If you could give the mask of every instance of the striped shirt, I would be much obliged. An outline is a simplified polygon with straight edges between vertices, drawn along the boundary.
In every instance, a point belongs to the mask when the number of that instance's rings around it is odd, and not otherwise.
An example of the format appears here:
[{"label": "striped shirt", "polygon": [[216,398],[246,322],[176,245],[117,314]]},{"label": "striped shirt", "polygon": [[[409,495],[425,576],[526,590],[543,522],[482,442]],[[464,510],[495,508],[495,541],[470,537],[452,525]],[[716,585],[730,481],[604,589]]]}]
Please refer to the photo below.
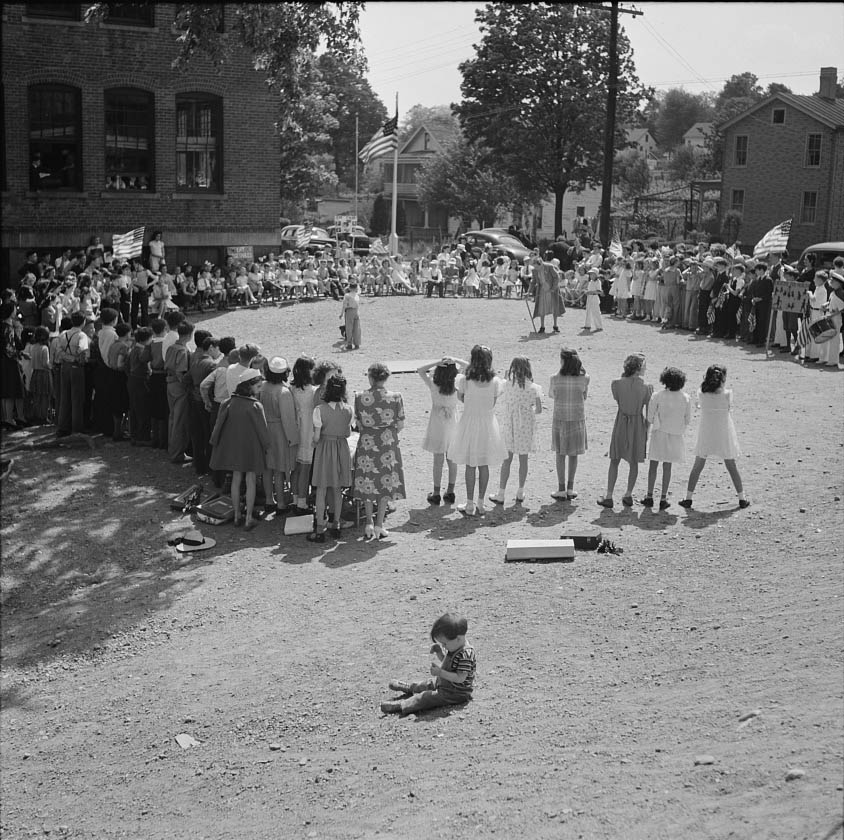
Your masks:
[{"label": "striped shirt", "polygon": [[466,673],[465,679],[461,684],[456,684],[439,677],[436,682],[436,689],[442,693],[469,699],[472,695],[474,678],[476,669],[476,655],[474,649],[468,645],[455,651],[447,653],[440,666],[442,670],[457,674]]}]

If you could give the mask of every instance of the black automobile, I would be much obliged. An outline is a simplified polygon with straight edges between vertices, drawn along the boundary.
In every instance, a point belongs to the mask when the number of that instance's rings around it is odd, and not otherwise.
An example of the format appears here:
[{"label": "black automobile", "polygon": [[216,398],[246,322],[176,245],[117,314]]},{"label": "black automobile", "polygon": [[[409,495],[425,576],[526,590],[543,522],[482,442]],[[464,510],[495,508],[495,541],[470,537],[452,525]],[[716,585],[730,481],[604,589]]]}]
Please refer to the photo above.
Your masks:
[{"label": "black automobile", "polygon": [[288,225],[281,230],[281,250],[302,251],[312,254],[328,250],[333,253],[337,245],[337,241],[331,237],[325,229],[312,227],[309,241],[301,248],[297,243],[298,237],[305,225]]},{"label": "black automobile", "polygon": [[[474,231],[468,231],[460,237],[465,244],[466,248],[477,259],[485,252],[491,251],[505,254],[511,258],[522,263],[531,252],[525,245],[514,236],[503,230],[486,228],[482,230]],[[486,249],[486,245],[491,245],[490,249]]]},{"label": "black automobile", "polygon": [[328,227],[328,234],[339,242],[348,242],[352,248],[353,253],[358,256],[366,256],[370,254],[371,239],[366,234],[363,227],[359,226],[354,226],[351,232],[341,232],[336,226]]}]

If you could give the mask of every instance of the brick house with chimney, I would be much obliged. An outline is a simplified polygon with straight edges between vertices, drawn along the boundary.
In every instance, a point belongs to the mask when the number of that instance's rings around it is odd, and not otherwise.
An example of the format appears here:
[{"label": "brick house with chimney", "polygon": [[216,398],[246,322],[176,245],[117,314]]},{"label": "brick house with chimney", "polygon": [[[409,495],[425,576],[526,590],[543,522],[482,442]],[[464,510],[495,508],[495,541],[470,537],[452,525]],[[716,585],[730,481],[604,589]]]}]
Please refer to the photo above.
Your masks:
[{"label": "brick house with chimney", "polygon": [[26,251],[33,248],[57,258],[63,247],[84,247],[94,234],[108,247],[112,236],[145,225],[147,241],[155,229],[163,232],[169,262],[224,262],[226,247],[253,245],[258,254],[279,248],[279,215],[277,101],[245,51],[235,52],[219,72],[203,57],[197,56],[183,73],[170,67],[178,49],[172,28],[177,6],[171,3],[118,4],[102,23],[85,23],[85,3],[5,3],[2,7],[2,86],[0,94],[5,132],[2,159],[2,279],[22,265]]},{"label": "brick house with chimney", "polygon": [[719,126],[724,142],[724,159],[721,194],[721,217],[731,209],[741,214],[740,240],[750,249],[770,229],[783,220],[793,219],[788,251],[797,255],[810,244],[844,238],[844,99],[836,98],[837,68],[821,68],[819,93],[815,95],[774,94]]}]

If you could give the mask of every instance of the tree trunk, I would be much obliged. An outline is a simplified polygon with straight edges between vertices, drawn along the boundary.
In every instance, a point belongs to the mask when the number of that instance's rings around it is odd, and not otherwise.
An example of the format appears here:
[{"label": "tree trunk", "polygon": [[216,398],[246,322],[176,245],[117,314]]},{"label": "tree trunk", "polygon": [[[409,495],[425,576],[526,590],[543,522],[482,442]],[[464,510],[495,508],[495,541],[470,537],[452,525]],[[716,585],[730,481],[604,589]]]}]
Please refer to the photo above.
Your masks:
[{"label": "tree trunk", "polygon": [[563,233],[562,223],[562,219],[563,203],[566,187],[558,188],[555,190],[554,225],[554,240]]}]

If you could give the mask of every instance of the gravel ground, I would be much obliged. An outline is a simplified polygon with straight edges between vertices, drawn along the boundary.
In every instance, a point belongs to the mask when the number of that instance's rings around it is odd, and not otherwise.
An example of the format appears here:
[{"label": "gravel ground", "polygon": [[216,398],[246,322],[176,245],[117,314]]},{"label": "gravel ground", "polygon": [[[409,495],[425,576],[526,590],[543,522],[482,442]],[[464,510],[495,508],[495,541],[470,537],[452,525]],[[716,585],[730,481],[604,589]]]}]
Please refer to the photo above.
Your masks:
[{"label": "gravel ground", "polygon": [[[491,345],[500,372],[517,353],[531,357],[536,381],[546,389],[563,343],[578,347],[592,380],[587,410],[590,450],[581,460],[575,503],[556,503],[549,411],[539,422],[524,506],[495,509],[482,520],[464,520],[450,507],[429,508],[430,456],[420,450],[430,399],[416,375],[394,375],[389,384],[404,395],[409,420],[401,438],[409,496],[389,519],[390,540],[364,544],[360,528],[320,547],[282,534],[279,522],[265,521],[253,532],[201,525],[218,543],[212,551],[181,555],[165,543],[189,522],[169,509],[168,499],[192,483],[191,467],[173,467],[160,454],[98,439],[94,447],[22,448],[45,439],[43,431],[14,433],[2,441],[17,462],[2,487],[2,835],[101,838],[511,838],[841,838],[842,812],[842,508],[844,375],[804,368],[785,357],[606,318],[602,334],[581,334],[583,310],[568,311],[561,336],[532,334],[524,302],[392,297],[363,301],[364,349],[347,353],[339,345],[339,305],[329,302],[223,313],[205,320],[215,334],[257,341],[267,354],[338,356],[353,387],[362,388],[368,362],[467,354],[475,341]],[[669,511],[602,509],[594,503],[605,486],[608,442],[615,412],[609,388],[628,352],[647,354],[649,383],[667,363],[683,367],[693,394],[708,364],[725,362],[735,394],[735,420],[744,453],[739,463],[752,506],[741,512],[722,464],[707,465],[691,512],[679,508],[697,428],[697,416],[687,438],[687,464],[675,472]],[[389,679],[427,674],[430,623],[449,608],[466,614],[479,661],[475,700],[465,707],[402,718],[380,714]],[[624,554],[577,553],[574,563],[504,563],[508,538],[555,538],[571,525],[596,525]],[[175,739],[184,734],[198,742],[183,749]]]}]

